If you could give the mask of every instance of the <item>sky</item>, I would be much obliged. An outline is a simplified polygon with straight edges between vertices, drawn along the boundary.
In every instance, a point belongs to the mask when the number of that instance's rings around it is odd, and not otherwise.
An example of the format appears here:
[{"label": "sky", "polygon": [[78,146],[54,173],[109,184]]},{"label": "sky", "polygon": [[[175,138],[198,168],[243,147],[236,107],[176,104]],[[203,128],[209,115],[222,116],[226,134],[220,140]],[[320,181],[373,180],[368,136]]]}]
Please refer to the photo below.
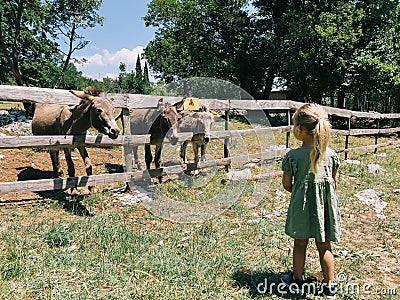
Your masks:
[{"label": "sky", "polygon": [[83,65],[76,65],[79,71],[82,71],[83,75],[92,78],[100,80],[105,77],[115,78],[119,72],[119,66],[120,62],[126,63],[127,71],[134,70],[138,54],[142,53],[143,49],[154,38],[155,28],[146,28],[143,18],[147,13],[147,5],[152,1],[148,0],[103,0],[103,5],[98,13],[105,18],[103,26],[98,25],[94,28],[88,28],[79,33],[91,42],[84,48],[75,53],[75,57],[79,59],[85,58],[89,61]]}]

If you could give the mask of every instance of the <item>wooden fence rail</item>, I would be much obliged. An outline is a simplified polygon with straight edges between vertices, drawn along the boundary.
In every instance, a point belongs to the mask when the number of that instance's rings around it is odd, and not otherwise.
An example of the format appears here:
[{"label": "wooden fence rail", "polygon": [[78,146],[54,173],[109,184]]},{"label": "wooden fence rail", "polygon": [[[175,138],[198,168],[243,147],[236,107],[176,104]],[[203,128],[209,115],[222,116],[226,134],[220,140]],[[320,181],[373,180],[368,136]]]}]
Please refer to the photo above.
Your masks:
[{"label": "wooden fence rail", "polygon": [[[127,166],[126,172],[122,173],[107,174],[67,178],[47,179],[0,183],[0,194],[9,193],[63,189],[72,187],[91,186],[116,182],[132,182],[162,175],[180,173],[186,170],[192,170],[216,166],[228,166],[232,163],[269,159],[283,154],[289,151],[289,140],[291,128],[290,122],[291,114],[299,107],[304,104],[288,100],[234,100],[200,99],[200,104],[206,105],[212,110],[225,111],[225,130],[212,132],[212,139],[224,139],[224,158],[191,164],[173,166],[146,171],[133,172],[131,164]],[[149,142],[149,135],[130,135],[129,116],[128,110],[132,108],[156,108],[161,98],[166,103],[174,104],[181,101],[183,97],[175,97],[151,95],[125,94],[108,94],[104,96],[115,98],[113,102],[114,107],[122,109],[122,114],[125,119],[125,136],[121,136],[114,140],[102,135],[70,136],[36,136],[0,137],[0,149],[43,147],[57,148],[74,147],[81,144],[99,147],[110,146],[124,146],[125,161],[132,156],[132,146],[145,144]],[[373,112],[355,112],[349,110],[325,107],[328,114],[348,119],[348,130],[333,130],[335,134],[346,136],[345,148],[337,151],[344,152],[347,159],[347,153],[363,151],[400,144],[400,141],[396,141],[378,144],[378,136],[381,134],[396,133],[400,132],[400,127],[390,128],[379,128],[379,120],[386,119],[400,119],[400,114],[384,114]],[[68,91],[61,90],[23,87],[0,85],[0,101],[20,102],[24,101],[40,103],[66,104],[71,105],[78,104],[79,100]],[[229,138],[282,133],[287,132],[286,149],[270,151],[240,156],[230,157],[227,142]],[[236,110],[265,110],[273,112],[286,112],[287,122],[286,126],[237,130],[229,130],[229,112]],[[375,135],[375,145],[371,145],[349,149],[349,136],[359,136],[362,135]],[[355,118],[365,118],[377,120],[378,128],[374,129],[351,129],[351,121]],[[179,133],[179,142],[191,138],[191,133]]]}]

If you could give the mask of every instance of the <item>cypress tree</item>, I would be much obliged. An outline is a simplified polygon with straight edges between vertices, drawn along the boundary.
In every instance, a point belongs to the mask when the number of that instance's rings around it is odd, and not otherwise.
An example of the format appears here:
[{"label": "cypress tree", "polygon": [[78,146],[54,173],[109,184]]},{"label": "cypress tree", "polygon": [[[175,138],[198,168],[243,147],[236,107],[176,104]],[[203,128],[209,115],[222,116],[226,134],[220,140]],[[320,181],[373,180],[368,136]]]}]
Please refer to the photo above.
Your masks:
[{"label": "cypress tree", "polygon": [[145,89],[151,88],[150,87],[149,72],[147,62],[145,62],[143,73],[143,84]]},{"label": "cypress tree", "polygon": [[143,76],[140,59],[140,56],[139,53],[136,61],[135,74],[135,87],[137,91],[137,93],[142,94],[144,91]]}]

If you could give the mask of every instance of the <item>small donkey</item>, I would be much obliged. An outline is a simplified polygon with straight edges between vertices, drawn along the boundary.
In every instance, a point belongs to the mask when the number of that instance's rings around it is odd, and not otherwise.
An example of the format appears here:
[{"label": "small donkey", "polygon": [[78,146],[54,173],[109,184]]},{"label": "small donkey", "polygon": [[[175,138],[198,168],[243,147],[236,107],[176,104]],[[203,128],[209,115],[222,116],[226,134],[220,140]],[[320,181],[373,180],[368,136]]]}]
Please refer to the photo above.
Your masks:
[{"label": "small donkey", "polygon": [[178,124],[180,132],[192,132],[193,134],[191,140],[184,141],[181,146],[180,151],[180,161],[182,164],[187,162],[186,157],[186,149],[188,143],[192,143],[195,163],[198,163],[199,159],[199,147],[201,150],[201,154],[200,159],[203,160],[205,159],[206,147],[211,138],[211,125],[214,120],[212,113],[206,107],[202,107],[200,112],[186,111],[181,111],[181,119]]}]

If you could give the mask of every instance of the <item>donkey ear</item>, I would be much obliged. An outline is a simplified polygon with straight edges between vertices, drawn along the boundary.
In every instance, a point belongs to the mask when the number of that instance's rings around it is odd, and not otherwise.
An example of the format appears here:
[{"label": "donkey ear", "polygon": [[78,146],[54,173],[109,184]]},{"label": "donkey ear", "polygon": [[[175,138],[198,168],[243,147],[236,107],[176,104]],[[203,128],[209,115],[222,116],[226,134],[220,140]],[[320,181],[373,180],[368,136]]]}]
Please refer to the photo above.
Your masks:
[{"label": "donkey ear", "polygon": [[209,108],[205,105],[201,105],[199,109],[200,112],[209,112]]},{"label": "donkey ear", "polygon": [[175,106],[177,110],[181,110],[183,106],[184,102],[184,101],[186,97],[183,98],[179,101],[172,105]]},{"label": "donkey ear", "polygon": [[88,98],[92,96],[89,95],[84,93],[77,93],[74,91],[70,90],[69,92],[73,94],[75,96],[81,99],[90,99]]}]

